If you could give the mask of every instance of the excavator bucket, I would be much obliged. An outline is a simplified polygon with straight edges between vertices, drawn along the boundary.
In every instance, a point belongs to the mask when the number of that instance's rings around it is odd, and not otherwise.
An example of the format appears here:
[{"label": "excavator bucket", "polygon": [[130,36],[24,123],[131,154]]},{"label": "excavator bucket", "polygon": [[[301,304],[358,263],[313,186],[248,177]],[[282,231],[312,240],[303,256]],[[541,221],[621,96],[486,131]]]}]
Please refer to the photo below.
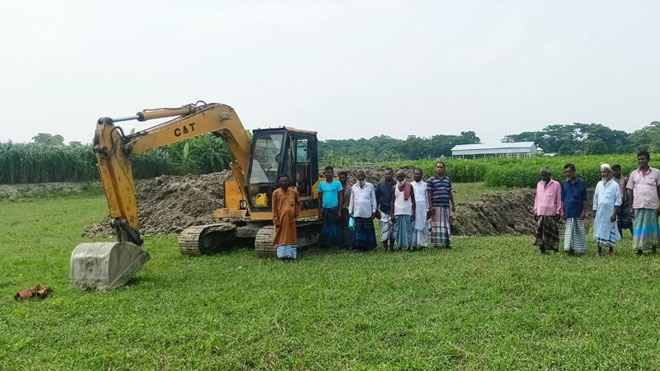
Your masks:
[{"label": "excavator bucket", "polygon": [[110,290],[126,284],[149,259],[150,255],[139,246],[128,242],[101,242],[99,243],[81,243],[73,250],[70,261],[69,281],[71,286],[94,290]]}]

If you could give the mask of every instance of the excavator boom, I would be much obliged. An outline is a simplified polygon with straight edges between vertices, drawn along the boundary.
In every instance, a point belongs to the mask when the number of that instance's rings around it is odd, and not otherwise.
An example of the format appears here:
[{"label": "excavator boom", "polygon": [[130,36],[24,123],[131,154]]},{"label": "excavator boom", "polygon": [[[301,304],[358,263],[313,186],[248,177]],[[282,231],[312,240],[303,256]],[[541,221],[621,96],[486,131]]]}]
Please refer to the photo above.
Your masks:
[{"label": "excavator boom", "polygon": [[[97,165],[108,203],[112,226],[117,237],[118,243],[84,243],[77,246],[72,253],[70,265],[70,283],[74,286],[96,289],[108,289],[118,287],[126,283],[150,257],[141,247],[143,242],[139,230],[135,188],[130,159],[130,155],[143,153],[154,148],[190,139],[203,134],[213,133],[223,138],[227,144],[234,158],[231,168],[235,179],[240,181],[237,188],[245,199],[246,193],[244,182],[250,154],[250,140],[235,111],[228,105],[212,103],[199,105],[192,104],[176,108],[168,108],[142,111],[133,116],[119,119],[105,118],[99,119],[96,127],[93,147],[97,158]],[[176,117],[168,121],[126,136],[120,127],[115,126],[115,122],[131,120],[144,121],[169,117]]]}]

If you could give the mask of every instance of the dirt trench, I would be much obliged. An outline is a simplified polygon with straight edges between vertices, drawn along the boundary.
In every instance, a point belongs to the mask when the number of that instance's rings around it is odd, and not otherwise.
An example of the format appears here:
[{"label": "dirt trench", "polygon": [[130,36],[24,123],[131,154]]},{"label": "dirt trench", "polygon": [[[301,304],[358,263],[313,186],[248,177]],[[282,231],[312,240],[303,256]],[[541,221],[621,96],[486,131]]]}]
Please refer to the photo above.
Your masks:
[{"label": "dirt trench", "polygon": [[[174,176],[161,176],[150,180],[137,182],[136,191],[141,234],[147,235],[177,233],[190,226],[213,223],[213,210],[224,206],[224,194],[223,183],[232,177],[230,170],[217,173],[202,175]],[[487,236],[507,234],[520,235],[531,235],[534,230],[533,210],[534,190],[505,190],[489,192],[475,202],[457,204],[457,211],[453,217],[452,230],[453,235],[474,236]],[[112,235],[108,217],[99,223],[86,227],[83,232],[83,236],[107,236]],[[375,184],[383,178],[384,168],[366,168],[367,180]],[[358,169],[346,169],[352,181]]]}]

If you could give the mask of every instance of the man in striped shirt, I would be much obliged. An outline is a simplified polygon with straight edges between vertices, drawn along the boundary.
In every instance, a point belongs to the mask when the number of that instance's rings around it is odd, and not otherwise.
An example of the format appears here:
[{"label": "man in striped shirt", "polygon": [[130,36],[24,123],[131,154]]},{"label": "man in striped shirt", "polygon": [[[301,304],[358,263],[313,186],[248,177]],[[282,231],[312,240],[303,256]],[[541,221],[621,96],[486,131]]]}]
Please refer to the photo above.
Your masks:
[{"label": "man in striped shirt", "polygon": [[427,217],[431,217],[431,241],[436,249],[441,245],[449,249],[451,248],[450,235],[450,202],[451,204],[451,212],[455,212],[455,207],[452,188],[451,181],[445,174],[445,164],[442,160],[435,163],[435,174],[427,180],[427,192],[429,209]]}]

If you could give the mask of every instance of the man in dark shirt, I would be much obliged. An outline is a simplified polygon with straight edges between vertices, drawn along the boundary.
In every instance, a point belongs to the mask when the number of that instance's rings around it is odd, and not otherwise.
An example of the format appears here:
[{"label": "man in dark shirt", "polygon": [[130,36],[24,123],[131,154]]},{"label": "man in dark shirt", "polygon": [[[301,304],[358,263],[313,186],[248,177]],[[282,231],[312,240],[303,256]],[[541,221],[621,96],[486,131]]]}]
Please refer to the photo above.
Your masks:
[{"label": "man in dark shirt", "polygon": [[377,185],[375,191],[376,199],[380,215],[379,216],[381,232],[381,239],[384,250],[393,250],[394,244],[393,224],[391,215],[390,215],[392,199],[396,182],[393,178],[393,168],[387,167],[384,174],[384,180]]},{"label": "man in dark shirt", "polygon": [[436,249],[442,244],[445,248],[451,249],[451,241],[450,220],[451,212],[455,213],[456,209],[453,196],[453,192],[450,178],[445,175],[445,163],[442,161],[437,161],[435,165],[435,174],[427,180],[427,193],[429,209],[428,215],[431,219],[431,241]]},{"label": "man in dark shirt", "polygon": [[586,214],[587,206],[586,184],[581,178],[577,178],[574,164],[569,163],[564,166],[564,172],[567,179],[561,183],[562,215],[566,222],[564,245],[564,250],[570,254],[581,254],[585,252],[586,248],[586,244],[584,220]]}]

